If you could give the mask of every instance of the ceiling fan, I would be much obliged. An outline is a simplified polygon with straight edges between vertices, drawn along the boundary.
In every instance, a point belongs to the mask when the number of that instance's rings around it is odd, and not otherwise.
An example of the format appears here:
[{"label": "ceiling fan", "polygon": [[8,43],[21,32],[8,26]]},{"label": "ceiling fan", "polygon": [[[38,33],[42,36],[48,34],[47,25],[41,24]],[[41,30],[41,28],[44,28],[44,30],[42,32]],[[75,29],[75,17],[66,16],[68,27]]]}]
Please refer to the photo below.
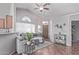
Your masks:
[{"label": "ceiling fan", "polygon": [[42,5],[43,4],[39,4],[35,3],[35,4],[37,7],[33,9],[37,9],[41,12],[45,10],[49,10],[50,9],[46,6],[50,5],[50,3],[46,3]]}]

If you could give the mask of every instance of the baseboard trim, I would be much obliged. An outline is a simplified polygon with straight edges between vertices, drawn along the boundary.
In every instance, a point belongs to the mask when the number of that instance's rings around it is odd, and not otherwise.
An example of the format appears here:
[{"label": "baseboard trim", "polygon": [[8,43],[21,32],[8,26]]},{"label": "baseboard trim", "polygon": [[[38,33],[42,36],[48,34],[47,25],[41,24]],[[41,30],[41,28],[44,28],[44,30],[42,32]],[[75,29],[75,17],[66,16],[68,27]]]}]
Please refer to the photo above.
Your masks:
[{"label": "baseboard trim", "polygon": [[12,54],[16,53],[16,51],[12,51],[9,55],[14,55]]}]

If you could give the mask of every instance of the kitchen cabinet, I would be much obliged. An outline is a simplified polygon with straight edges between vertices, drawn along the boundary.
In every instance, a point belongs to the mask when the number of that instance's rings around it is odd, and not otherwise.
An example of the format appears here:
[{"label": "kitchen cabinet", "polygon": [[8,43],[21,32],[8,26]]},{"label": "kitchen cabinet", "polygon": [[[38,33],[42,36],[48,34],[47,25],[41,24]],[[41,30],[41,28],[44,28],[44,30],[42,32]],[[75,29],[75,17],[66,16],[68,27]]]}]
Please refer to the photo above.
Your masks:
[{"label": "kitchen cabinet", "polygon": [[6,21],[6,29],[11,29],[12,27],[12,16],[7,15],[6,18],[5,23]]},{"label": "kitchen cabinet", "polygon": [[5,34],[7,32],[11,32],[13,23],[12,20],[13,22],[12,17],[13,16],[6,15],[6,17],[4,18],[0,18],[0,34]]},{"label": "kitchen cabinet", "polygon": [[0,29],[11,29],[12,27],[12,16],[7,15],[5,19],[0,18]]},{"label": "kitchen cabinet", "polygon": [[4,29],[5,27],[5,19],[0,19],[0,29]]}]

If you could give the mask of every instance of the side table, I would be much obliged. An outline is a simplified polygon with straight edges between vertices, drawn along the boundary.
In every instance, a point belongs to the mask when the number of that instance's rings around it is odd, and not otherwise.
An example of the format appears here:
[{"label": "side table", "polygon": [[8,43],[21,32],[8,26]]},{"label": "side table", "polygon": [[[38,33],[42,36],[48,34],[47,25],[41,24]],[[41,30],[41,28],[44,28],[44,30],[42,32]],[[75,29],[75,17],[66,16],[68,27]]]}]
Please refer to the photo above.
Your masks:
[{"label": "side table", "polygon": [[32,54],[34,49],[35,49],[35,45],[36,44],[32,43],[29,45],[25,44],[25,54],[31,55]]}]

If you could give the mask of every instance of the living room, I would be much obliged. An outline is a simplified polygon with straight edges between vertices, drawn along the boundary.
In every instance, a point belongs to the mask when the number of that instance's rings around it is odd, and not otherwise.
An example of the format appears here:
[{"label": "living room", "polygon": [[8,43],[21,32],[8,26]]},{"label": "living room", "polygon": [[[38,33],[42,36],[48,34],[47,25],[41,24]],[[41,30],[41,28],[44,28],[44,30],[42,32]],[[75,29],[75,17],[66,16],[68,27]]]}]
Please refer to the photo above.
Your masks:
[{"label": "living room", "polygon": [[[43,15],[37,15],[35,14],[31,11],[26,8],[22,7],[24,6],[19,6],[22,4],[18,4],[14,3],[16,4],[10,3],[3,3],[1,4],[0,5],[1,9],[0,10],[1,14],[0,15],[1,20],[0,23],[0,28],[1,32],[0,30],[1,35],[0,38],[1,36],[1,41],[2,43],[0,45],[1,45],[0,54],[3,55],[13,54],[17,54],[18,51],[18,54],[24,54],[22,47],[19,47],[23,44],[19,43],[18,38],[20,38],[20,35],[23,36],[21,35],[25,36],[23,34],[27,35],[25,34],[29,33],[33,33],[31,34],[35,36],[32,37],[36,36],[37,37],[33,39],[41,39],[39,40],[41,44],[42,42],[43,44],[38,48],[36,48],[36,50],[40,49],[49,45],[50,44],[52,43],[47,42],[51,40],[49,39],[48,38],[49,34],[48,29],[48,23],[49,25],[48,20],[44,20],[42,16]],[[23,4],[21,5],[26,5],[27,6],[31,4]],[[43,41],[47,41],[44,43],[43,42]],[[36,42],[37,46],[38,44],[37,43],[39,42]],[[4,13],[3,11],[4,9]],[[5,39],[6,37],[6,41]],[[4,7],[6,8],[3,8]],[[46,39],[43,39],[44,38]],[[20,52],[22,53],[19,53]]]},{"label": "living room", "polygon": [[[77,24],[74,23],[74,26],[72,23],[73,21],[77,21],[78,23],[79,19],[79,11],[78,13],[79,7],[78,9],[79,4],[77,3],[4,3],[0,4],[0,55],[65,55],[63,54],[68,55],[72,55],[79,54],[78,49],[78,47],[79,49],[78,44],[79,46],[78,41],[79,43],[78,38],[78,28]],[[77,33],[76,31],[75,29],[77,29]],[[75,40],[74,41],[74,42],[71,41]],[[74,32],[73,30],[74,27]]]}]

